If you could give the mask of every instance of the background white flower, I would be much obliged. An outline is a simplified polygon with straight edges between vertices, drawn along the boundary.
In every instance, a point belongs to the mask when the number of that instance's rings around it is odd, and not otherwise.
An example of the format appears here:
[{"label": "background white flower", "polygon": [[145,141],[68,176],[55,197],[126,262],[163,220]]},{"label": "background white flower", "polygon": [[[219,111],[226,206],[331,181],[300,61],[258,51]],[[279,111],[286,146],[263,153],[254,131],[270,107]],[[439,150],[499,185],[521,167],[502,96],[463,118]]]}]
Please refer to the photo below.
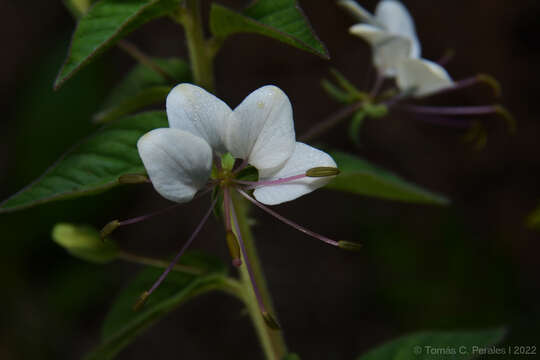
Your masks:
[{"label": "background white flower", "polygon": [[373,53],[373,61],[380,74],[387,77],[395,77],[400,90],[410,92],[411,96],[419,97],[426,96],[453,85],[453,81],[444,68],[438,64],[421,58],[421,46],[417,36],[413,19],[403,4],[396,0],[383,0],[378,3],[374,16],[353,0],[342,0],[338,2],[358,19],[366,24],[354,24],[350,29],[351,33],[362,38],[371,45]]}]

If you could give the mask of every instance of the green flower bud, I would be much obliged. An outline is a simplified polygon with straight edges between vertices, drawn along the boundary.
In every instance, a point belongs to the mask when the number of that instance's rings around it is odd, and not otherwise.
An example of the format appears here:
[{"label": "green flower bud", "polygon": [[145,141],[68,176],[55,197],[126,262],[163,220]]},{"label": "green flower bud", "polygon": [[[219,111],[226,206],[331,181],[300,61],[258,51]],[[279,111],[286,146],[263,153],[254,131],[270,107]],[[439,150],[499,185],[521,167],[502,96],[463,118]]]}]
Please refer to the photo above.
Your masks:
[{"label": "green flower bud", "polygon": [[118,251],[116,245],[110,241],[104,242],[101,238],[99,232],[88,226],[79,226],[67,223],[59,223],[53,228],[52,235],[53,240],[59,245],[65,248],[71,255],[90,262],[99,263],[107,263],[112,261],[117,257]]}]

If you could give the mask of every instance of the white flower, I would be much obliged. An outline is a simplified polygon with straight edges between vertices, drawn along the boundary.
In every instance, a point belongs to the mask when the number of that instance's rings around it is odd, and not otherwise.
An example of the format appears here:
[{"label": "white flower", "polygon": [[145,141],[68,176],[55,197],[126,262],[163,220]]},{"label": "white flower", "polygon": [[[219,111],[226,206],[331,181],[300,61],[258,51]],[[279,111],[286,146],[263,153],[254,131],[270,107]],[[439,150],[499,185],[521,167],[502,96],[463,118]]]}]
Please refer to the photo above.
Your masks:
[{"label": "white flower", "polygon": [[419,97],[428,95],[453,85],[453,81],[443,67],[430,61],[421,58],[421,46],[417,36],[413,19],[403,4],[396,0],[383,0],[378,3],[373,16],[353,0],[342,0],[338,2],[363,23],[354,25],[348,30],[353,34],[359,36],[371,45],[373,54],[373,61],[380,74],[386,77],[395,77],[400,90],[409,92],[414,96]]},{"label": "white flower", "polygon": [[449,88],[455,84],[445,69],[437,63],[424,59],[405,59],[399,65],[398,63],[396,82],[401,91],[410,91],[414,97],[419,97],[431,95],[443,89]]},{"label": "white flower", "polygon": [[[243,100],[233,111],[221,100],[199,87],[189,84],[179,84],[169,94],[165,103],[170,127],[153,130],[140,138],[137,144],[140,156],[155,189],[165,198],[180,203],[190,201],[197,191],[205,187],[210,177],[212,169],[213,158],[228,152],[234,157],[243,160],[257,169],[259,174],[259,182],[249,185],[255,189],[254,197],[262,203],[272,205],[292,200],[310,192],[330,181],[331,177],[310,177],[305,175],[306,171],[315,167],[336,167],[335,162],[328,154],[302,143],[296,142],[290,101],[283,91],[274,86],[265,86],[256,90]],[[233,182],[233,186],[241,187],[242,184]]]}]

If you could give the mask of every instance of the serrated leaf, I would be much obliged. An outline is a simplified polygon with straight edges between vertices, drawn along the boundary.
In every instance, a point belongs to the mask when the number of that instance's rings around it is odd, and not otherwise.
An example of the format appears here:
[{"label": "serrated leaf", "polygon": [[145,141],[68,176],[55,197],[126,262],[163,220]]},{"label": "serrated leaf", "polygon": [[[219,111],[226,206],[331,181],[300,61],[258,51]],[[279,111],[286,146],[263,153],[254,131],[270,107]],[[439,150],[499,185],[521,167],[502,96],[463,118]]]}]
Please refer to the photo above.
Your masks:
[{"label": "serrated leaf", "polygon": [[113,45],[120,39],[150,20],[169,14],[177,8],[181,0],[100,0],[94,4],[80,20],[74,32],[66,60],[55,82],[55,89],[59,88],[62,84],[98,55]]},{"label": "serrated leaf", "polygon": [[63,156],[37,180],[22,190],[0,204],[0,213],[19,210],[47,202],[91,194],[106,190],[119,184],[118,179],[121,175],[146,172],[139,157],[136,147],[137,140],[147,132],[155,128],[168,126],[165,113],[161,112],[149,112],[118,120],[97,131],[94,135],[77,145],[70,151]]},{"label": "serrated leaf", "polygon": [[355,156],[339,152],[331,152],[330,154],[337,163],[341,173],[332,180],[327,186],[329,189],[393,200],[418,203],[425,203],[441,205],[447,205],[450,201],[444,196],[425,190],[418,186],[406,181],[392,173],[374,166],[365,160]]},{"label": "serrated leaf", "polygon": [[115,301],[103,324],[101,345],[85,357],[86,360],[104,360],[111,359],[138,336],[142,332],[164,316],[195,296],[214,290],[232,291],[227,281],[225,266],[217,259],[197,253],[187,253],[182,257],[181,264],[189,266],[208,269],[204,275],[194,275],[178,272],[171,272],[156,291],[152,293],[142,308],[137,311],[133,311],[133,306],[142,293],[148,290],[161,274],[163,269],[148,268],[144,270],[131,282],[123,289]]},{"label": "serrated leaf", "polygon": [[477,331],[447,332],[421,332],[405,336],[389,342],[378,347],[357,358],[359,360],[432,360],[445,358],[456,360],[465,360],[477,357],[479,349],[486,349],[502,340],[506,331],[502,328]]},{"label": "serrated leaf", "polygon": [[296,0],[257,0],[240,13],[229,9],[216,3],[212,4],[210,15],[210,28],[215,37],[224,39],[231,35],[239,33],[253,33],[270,37],[303,50],[313,53],[326,59],[329,58],[328,51],[316,35]]}]

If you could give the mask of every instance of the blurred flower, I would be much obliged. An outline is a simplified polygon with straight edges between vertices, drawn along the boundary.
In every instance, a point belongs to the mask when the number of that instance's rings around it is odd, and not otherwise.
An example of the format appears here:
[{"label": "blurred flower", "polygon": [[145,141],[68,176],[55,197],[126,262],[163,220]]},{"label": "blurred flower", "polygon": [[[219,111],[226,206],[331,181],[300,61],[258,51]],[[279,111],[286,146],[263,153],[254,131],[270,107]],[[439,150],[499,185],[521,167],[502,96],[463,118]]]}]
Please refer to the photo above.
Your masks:
[{"label": "blurred flower", "polygon": [[416,97],[426,96],[453,85],[453,81],[443,67],[433,62],[421,58],[421,47],[417,36],[413,19],[403,4],[395,0],[386,0],[380,1],[375,10],[375,15],[371,14],[353,0],[342,0],[338,2],[357,18],[366,23],[353,25],[350,29],[351,33],[362,38],[371,45],[373,53],[373,61],[380,74],[386,77],[395,77],[400,90],[405,91]]}]

